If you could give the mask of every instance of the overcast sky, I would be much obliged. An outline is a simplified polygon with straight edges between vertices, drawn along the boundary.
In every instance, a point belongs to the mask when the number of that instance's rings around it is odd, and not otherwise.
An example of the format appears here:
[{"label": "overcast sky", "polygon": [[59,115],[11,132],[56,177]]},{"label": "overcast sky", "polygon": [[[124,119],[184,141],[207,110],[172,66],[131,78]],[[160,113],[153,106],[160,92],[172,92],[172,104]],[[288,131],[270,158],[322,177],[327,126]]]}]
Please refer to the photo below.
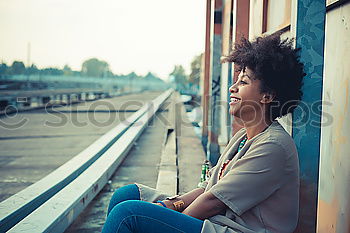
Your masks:
[{"label": "overcast sky", "polygon": [[176,64],[182,64],[188,73],[190,63],[193,57],[204,51],[205,28],[205,0],[199,0],[0,0],[0,60],[10,65],[15,60],[22,60],[27,66],[27,47],[30,42],[31,54],[31,62],[40,68],[47,67],[55,67],[62,68],[66,63],[74,70],[80,70],[82,62],[87,59],[94,57],[108,62],[113,73],[118,74],[126,74],[133,71],[142,76],[149,71],[153,72],[161,77],[166,78]]}]

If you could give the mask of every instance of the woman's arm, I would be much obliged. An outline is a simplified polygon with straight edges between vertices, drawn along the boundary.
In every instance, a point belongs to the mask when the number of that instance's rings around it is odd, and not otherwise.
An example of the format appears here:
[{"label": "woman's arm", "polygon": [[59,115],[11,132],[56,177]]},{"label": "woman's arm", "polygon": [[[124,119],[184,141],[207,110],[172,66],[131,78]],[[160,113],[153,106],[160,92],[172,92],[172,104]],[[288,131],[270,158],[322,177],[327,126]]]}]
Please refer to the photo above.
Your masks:
[{"label": "woman's arm", "polygon": [[203,220],[218,214],[222,212],[226,207],[226,205],[212,194],[211,192],[206,192],[197,197],[182,213]]},{"label": "woman's arm", "polygon": [[[177,201],[182,200],[184,203],[183,209],[187,208],[195,199],[203,193],[204,193],[204,189],[202,188],[197,188],[187,193],[180,196],[173,200],[165,200],[163,201],[167,208],[173,209],[173,210],[175,209],[173,205],[173,203]],[[157,203],[160,205],[162,204]]]}]

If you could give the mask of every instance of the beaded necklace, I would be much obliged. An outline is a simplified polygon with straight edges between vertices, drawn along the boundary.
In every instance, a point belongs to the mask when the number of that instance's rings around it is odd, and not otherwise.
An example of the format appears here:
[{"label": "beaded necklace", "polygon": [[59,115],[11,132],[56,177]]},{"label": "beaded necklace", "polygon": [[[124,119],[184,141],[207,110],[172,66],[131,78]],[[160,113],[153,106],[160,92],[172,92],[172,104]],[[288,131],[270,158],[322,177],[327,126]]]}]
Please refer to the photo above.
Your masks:
[{"label": "beaded necklace", "polygon": [[[226,168],[230,162],[232,160],[227,160],[227,161],[223,163],[220,169],[219,175],[219,179],[221,179]],[[245,135],[243,139],[240,143],[238,147],[237,153],[241,151],[241,150],[244,146],[247,140],[247,135]]]},{"label": "beaded necklace", "polygon": [[245,136],[241,142],[240,143],[238,149],[238,151],[239,153],[245,144],[247,140],[247,135],[245,135]]}]

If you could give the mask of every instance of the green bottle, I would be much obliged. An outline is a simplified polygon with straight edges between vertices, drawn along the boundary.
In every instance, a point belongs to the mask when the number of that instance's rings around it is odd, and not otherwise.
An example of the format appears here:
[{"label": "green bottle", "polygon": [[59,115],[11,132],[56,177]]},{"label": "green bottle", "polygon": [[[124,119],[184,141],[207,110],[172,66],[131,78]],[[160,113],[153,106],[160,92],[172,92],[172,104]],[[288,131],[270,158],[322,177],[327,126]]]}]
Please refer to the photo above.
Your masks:
[{"label": "green bottle", "polygon": [[209,170],[209,161],[207,160],[206,159],[202,165],[202,170],[201,175],[200,182],[203,182],[207,180],[208,174],[207,174]]}]

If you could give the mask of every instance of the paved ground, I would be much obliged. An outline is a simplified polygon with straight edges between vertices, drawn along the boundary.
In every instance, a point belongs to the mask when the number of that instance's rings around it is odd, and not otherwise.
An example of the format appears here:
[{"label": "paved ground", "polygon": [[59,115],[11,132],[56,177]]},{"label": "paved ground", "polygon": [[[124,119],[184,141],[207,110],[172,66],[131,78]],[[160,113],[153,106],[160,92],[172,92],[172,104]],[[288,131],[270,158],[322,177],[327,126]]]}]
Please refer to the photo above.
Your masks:
[{"label": "paved ground", "polygon": [[149,126],[142,134],[121,165],[112,177],[110,186],[108,183],[77,219],[66,231],[66,233],[84,232],[85,233],[101,232],[105,220],[108,203],[115,189],[131,183],[139,182],[155,188],[158,175],[158,167],[160,160],[162,146],[162,142],[164,141],[166,130],[166,126],[163,120],[167,118],[168,111],[162,111],[157,113],[155,118],[150,122]]},{"label": "paved ground", "polygon": [[29,111],[25,112],[5,118],[0,118],[0,202],[5,199],[44,177],[80,152],[93,142],[141,107],[144,103],[157,97],[161,92],[144,92],[144,93],[121,96],[114,98],[82,103],[70,106],[51,109],[48,113],[44,110]]}]

